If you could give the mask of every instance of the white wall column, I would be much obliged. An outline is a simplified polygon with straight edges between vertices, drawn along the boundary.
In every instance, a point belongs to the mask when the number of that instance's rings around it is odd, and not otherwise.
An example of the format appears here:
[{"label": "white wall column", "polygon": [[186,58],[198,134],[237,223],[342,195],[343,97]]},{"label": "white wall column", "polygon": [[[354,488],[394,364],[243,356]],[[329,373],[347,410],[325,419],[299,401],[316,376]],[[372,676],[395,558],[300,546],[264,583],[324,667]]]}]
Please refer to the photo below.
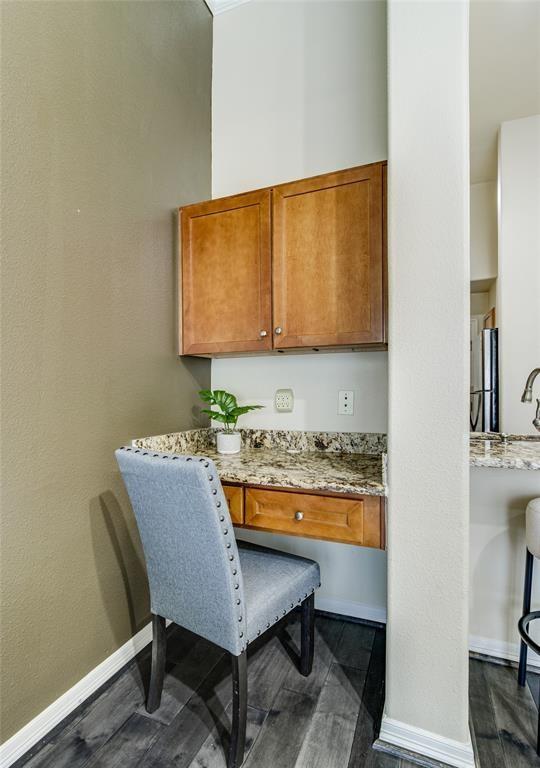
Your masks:
[{"label": "white wall column", "polygon": [[389,0],[389,275],[390,279],[389,402],[388,616],[386,704],[380,739],[456,766],[474,766],[468,723],[468,536],[469,510],[468,420],[469,229],[468,60],[468,2],[416,2]]}]

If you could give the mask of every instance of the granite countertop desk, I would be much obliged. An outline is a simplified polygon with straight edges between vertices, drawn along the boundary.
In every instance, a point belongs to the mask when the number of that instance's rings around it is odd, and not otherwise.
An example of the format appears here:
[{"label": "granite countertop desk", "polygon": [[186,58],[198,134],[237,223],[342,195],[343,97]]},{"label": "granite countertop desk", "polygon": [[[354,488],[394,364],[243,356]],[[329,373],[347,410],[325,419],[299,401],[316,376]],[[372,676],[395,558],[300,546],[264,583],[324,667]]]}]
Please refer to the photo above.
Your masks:
[{"label": "granite countertop desk", "polygon": [[138,439],[133,441],[134,446],[145,449],[182,454],[203,455],[212,459],[223,482],[278,488],[284,488],[340,494],[385,496],[387,491],[385,466],[386,436],[378,433],[347,433],[241,429],[243,449],[239,454],[225,455],[217,453],[215,446],[215,429],[207,428]]},{"label": "granite countertop desk", "polygon": [[241,429],[243,447],[239,454],[225,455],[216,452],[215,429],[207,428],[133,440],[135,448],[167,454],[186,454],[209,457],[214,463],[222,482],[232,521],[235,526],[259,531],[326,540],[381,549],[385,549],[386,436],[378,433],[350,433]]}]

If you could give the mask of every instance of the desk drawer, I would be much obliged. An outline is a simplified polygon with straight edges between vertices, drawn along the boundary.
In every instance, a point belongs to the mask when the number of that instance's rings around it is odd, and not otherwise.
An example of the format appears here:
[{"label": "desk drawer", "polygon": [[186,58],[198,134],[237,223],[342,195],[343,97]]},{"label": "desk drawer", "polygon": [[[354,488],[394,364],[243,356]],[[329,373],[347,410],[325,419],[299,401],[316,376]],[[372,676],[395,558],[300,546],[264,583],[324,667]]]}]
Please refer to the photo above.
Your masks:
[{"label": "desk drawer", "polygon": [[370,496],[355,498],[325,496],[305,493],[247,488],[245,503],[245,525],[257,529],[279,533],[360,545],[384,549],[384,511],[380,497]]},{"label": "desk drawer", "polygon": [[229,508],[231,519],[234,524],[242,524],[244,521],[244,492],[242,486],[238,486],[223,484],[222,486]]}]

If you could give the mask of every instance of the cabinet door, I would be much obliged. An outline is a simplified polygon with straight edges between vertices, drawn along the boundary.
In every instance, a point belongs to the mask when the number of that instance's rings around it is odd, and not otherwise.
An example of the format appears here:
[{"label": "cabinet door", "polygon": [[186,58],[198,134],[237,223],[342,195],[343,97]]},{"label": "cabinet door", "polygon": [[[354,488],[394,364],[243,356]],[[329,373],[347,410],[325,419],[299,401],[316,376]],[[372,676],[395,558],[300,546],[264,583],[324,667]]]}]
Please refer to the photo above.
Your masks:
[{"label": "cabinet door", "polygon": [[384,343],[383,249],[382,194],[382,164],[374,164],[279,186],[274,189],[273,204],[273,300],[274,348],[291,348]]},{"label": "cabinet door", "polygon": [[208,355],[231,352],[263,351],[272,348],[271,307],[271,257],[270,190],[264,190],[189,206],[181,209],[182,250],[180,328],[180,354],[197,354]]}]

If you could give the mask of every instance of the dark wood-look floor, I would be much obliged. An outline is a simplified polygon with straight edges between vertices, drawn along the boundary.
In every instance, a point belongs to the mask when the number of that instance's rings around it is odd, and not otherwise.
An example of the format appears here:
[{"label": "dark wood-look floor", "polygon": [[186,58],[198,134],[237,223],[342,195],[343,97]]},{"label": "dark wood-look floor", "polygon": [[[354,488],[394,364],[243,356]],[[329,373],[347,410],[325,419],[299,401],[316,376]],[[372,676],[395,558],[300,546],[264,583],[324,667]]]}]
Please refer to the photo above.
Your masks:
[{"label": "dark wood-look floor", "polygon": [[[249,649],[249,701],[245,768],[414,768],[410,761],[372,750],[371,746],[378,733],[384,698],[384,630],[321,615],[316,617],[316,648],[313,671],[309,678],[300,676],[293,661],[299,645],[299,619],[297,614],[268,638],[262,638]],[[149,672],[149,655],[147,649],[107,687],[83,706],[32,755],[20,760],[18,765],[33,768],[225,768],[224,748],[227,742],[231,696],[229,657],[216,647],[174,626],[168,633],[168,664],[161,709],[149,716],[143,707]],[[540,765],[535,753],[536,711],[530,689],[517,689],[515,670],[481,661],[471,660],[471,705],[475,744],[480,768],[517,768]],[[538,696],[538,680],[532,675],[534,691]]]}]

